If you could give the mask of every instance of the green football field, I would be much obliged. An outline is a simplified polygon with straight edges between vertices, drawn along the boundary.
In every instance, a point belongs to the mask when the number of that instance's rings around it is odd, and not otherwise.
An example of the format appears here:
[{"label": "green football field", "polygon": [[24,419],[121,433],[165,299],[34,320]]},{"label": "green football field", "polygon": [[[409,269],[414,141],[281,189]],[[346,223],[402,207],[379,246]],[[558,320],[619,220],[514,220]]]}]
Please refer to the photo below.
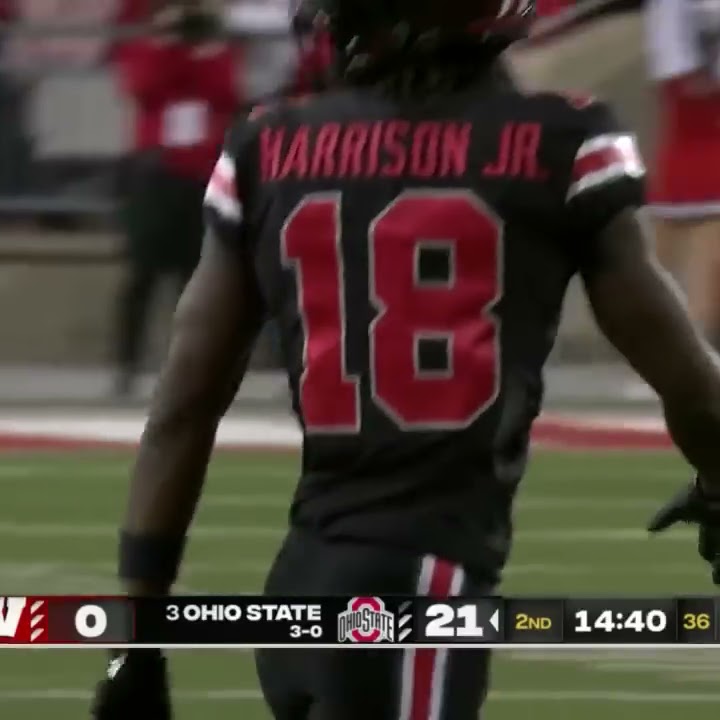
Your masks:
[{"label": "green football field", "polygon": [[[661,538],[648,538],[643,527],[649,515],[687,476],[687,470],[673,453],[569,452],[536,452],[518,504],[516,545],[502,590],[506,594],[595,595],[712,593],[708,574],[696,556],[692,532],[680,528]],[[117,588],[113,580],[116,528],[124,506],[130,453],[0,454],[0,575],[3,595],[34,593],[113,593]],[[555,650],[531,651],[507,650],[496,653],[493,688],[485,717],[494,720],[606,719],[611,712],[620,717],[715,719],[720,701],[720,650]],[[285,526],[286,511],[297,468],[294,456],[226,453],[214,460],[204,502],[193,534],[179,592],[258,592]],[[72,720],[87,716],[88,693],[104,668],[102,651],[0,650],[0,717],[9,718]],[[226,719],[270,720],[257,691],[251,653],[238,651],[177,651],[172,655],[179,720]]]}]

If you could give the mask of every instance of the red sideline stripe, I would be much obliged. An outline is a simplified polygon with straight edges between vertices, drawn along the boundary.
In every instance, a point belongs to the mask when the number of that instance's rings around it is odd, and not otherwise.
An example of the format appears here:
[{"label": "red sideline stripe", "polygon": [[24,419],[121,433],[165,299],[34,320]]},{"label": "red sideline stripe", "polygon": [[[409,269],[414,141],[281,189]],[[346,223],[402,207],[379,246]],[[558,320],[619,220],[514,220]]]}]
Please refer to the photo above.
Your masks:
[{"label": "red sideline stripe", "polygon": [[550,420],[539,420],[534,426],[532,436],[533,442],[557,447],[583,449],[653,450],[665,450],[673,448],[673,443],[665,430],[634,429],[627,427],[601,427],[579,424],[573,424],[569,421],[561,422]]}]

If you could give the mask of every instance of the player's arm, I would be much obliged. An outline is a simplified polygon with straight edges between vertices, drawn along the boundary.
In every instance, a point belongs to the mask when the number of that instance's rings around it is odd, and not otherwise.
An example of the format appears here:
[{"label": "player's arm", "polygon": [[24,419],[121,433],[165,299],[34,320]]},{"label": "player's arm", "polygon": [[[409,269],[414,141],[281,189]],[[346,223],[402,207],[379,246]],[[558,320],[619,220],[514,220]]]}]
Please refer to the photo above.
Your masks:
[{"label": "player's arm", "polygon": [[680,521],[699,525],[698,549],[702,558],[712,565],[714,583],[720,584],[720,384],[720,362],[691,321],[685,307],[671,281],[659,267],[650,248],[650,239],[635,208],[643,203],[642,181],[644,169],[632,135],[618,131],[611,113],[601,105],[585,112],[585,131],[572,162],[566,200],[567,217],[574,232],[573,242],[590,303],[602,331],[660,396],[671,437],[698,472],[698,479],[665,504],[649,523],[649,531],[661,531]]},{"label": "player's arm", "polygon": [[577,260],[592,310],[603,333],[661,398],[671,437],[705,481],[720,491],[720,367],[717,358],[689,318],[682,299],[673,283],[656,261],[649,231],[638,208],[644,204],[644,166],[634,136],[620,128],[611,110],[603,103],[593,103],[574,115],[576,124],[568,181],[563,187],[568,238]]},{"label": "player's arm", "polygon": [[680,294],[656,261],[648,231],[637,208],[644,204],[644,166],[633,135],[619,128],[611,110],[601,103],[593,103],[574,116],[576,122],[568,180],[564,186],[565,218],[571,246],[575,253],[591,306],[602,331],[660,397],[672,438],[714,493],[720,491],[720,369],[717,357],[690,320]]},{"label": "player's arm", "polygon": [[[180,563],[186,534],[200,495],[218,423],[232,399],[243,375],[261,314],[252,279],[238,256],[210,230],[206,238],[201,260],[178,305],[169,353],[156,390],[134,469],[120,547],[120,572],[130,596],[159,595],[169,592]],[[98,684],[91,713],[94,720],[113,720],[119,717],[152,717],[156,720],[170,720],[173,716],[166,659],[159,650],[134,649],[118,657],[112,655],[105,679]]]},{"label": "player's arm", "polygon": [[[180,565],[186,536],[201,492],[218,425],[231,402],[242,378],[263,314],[247,242],[249,233],[244,220],[244,202],[250,194],[250,177],[240,178],[232,150],[247,149],[243,142],[245,123],[229,135],[228,148],[217,163],[205,200],[208,218],[207,231],[200,262],[177,307],[168,357],[158,383],[132,477],[129,502],[121,533],[119,574],[131,596],[160,595],[169,592]],[[159,649],[134,648],[116,657],[112,653],[105,679],[98,684],[91,713],[94,720],[114,720],[121,717],[152,717],[156,720],[171,720],[173,712],[166,658]]]},{"label": "player's arm", "polygon": [[120,575],[132,595],[167,593],[174,580],[182,555],[185,538],[199,499],[219,422],[235,395],[244,374],[252,347],[263,316],[262,306],[248,253],[243,252],[243,221],[233,160],[225,153],[221,158],[209,187],[206,202],[209,220],[201,260],[177,306],[168,356],[157,386],[135,464],[120,545]]},{"label": "player's arm", "polygon": [[628,207],[619,212],[601,231],[592,244],[592,253],[584,264],[582,275],[592,310],[602,331],[642,377],[657,393],[661,399],[668,428],[673,440],[714,493],[720,493],[720,361],[688,317],[686,308],[676,287],[656,261],[650,235],[638,212]]}]

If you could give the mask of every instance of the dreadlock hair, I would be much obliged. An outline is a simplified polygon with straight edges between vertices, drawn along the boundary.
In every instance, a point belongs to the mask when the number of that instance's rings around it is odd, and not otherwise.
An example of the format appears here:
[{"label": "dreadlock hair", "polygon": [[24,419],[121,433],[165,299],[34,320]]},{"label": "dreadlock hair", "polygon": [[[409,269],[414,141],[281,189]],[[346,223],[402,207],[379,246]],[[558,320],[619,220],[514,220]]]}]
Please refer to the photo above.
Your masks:
[{"label": "dreadlock hair", "polygon": [[394,97],[419,99],[434,95],[445,94],[461,90],[474,84],[477,79],[492,74],[510,85],[513,80],[499,56],[509,43],[501,38],[489,37],[481,41],[466,35],[443,35],[434,33],[415,37],[406,36],[402,42],[379,54],[350,54],[341,68],[345,83],[356,86],[375,86]]},{"label": "dreadlock hair", "polygon": [[338,71],[346,84],[378,87],[395,97],[424,97],[456,91],[473,84],[476,79],[491,72],[498,74],[511,84],[511,80],[498,57],[513,41],[514,37],[491,33],[474,34],[467,29],[477,12],[475,1],[450,3],[450,10],[455,10],[455,16],[445,19],[448,9],[435,0],[384,0],[380,2],[365,0],[345,0],[333,6],[335,10],[326,16],[338,51]]}]

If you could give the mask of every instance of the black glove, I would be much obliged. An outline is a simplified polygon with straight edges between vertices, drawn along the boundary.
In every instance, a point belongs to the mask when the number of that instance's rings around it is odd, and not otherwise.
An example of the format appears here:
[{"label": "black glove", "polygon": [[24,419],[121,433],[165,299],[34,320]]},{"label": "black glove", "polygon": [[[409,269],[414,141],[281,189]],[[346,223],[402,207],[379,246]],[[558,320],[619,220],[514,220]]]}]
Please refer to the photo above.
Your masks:
[{"label": "black glove", "polygon": [[97,720],[172,720],[172,711],[168,682],[167,661],[160,650],[136,649],[112,656],[107,669],[107,677],[97,685],[95,698],[91,711],[91,717]]},{"label": "black glove", "polygon": [[679,493],[660,510],[649,523],[648,528],[649,532],[661,532],[679,522],[699,525],[698,551],[702,558],[712,566],[713,583],[720,586],[720,496],[709,497],[703,490],[699,481],[695,481]]}]

